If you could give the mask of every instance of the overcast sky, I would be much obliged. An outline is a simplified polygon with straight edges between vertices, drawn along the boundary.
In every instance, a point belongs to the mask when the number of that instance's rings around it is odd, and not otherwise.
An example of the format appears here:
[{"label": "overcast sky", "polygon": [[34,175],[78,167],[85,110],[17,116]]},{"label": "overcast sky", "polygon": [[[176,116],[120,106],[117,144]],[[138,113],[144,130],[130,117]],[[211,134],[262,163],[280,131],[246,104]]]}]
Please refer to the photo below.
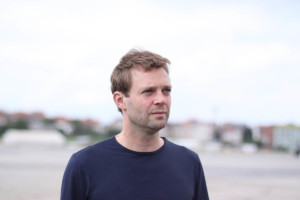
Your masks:
[{"label": "overcast sky", "polygon": [[110,91],[110,73],[123,55],[132,48],[144,49],[155,52],[171,60],[170,73],[173,86],[172,97],[172,108],[170,121],[175,122],[192,119],[209,121],[246,123],[252,125],[279,123],[300,123],[300,1],[281,0],[257,1],[253,0],[237,1],[201,1],[197,0],[173,1],[152,1],[134,0],[119,1],[111,0],[107,1],[93,0],[80,1],[72,0],[53,0],[49,1],[35,0],[16,0],[12,1],[0,0],[0,109],[8,112],[23,111],[29,112],[42,111],[48,116],[64,116],[74,118],[94,118],[104,123],[108,123],[121,116],[114,105]]}]

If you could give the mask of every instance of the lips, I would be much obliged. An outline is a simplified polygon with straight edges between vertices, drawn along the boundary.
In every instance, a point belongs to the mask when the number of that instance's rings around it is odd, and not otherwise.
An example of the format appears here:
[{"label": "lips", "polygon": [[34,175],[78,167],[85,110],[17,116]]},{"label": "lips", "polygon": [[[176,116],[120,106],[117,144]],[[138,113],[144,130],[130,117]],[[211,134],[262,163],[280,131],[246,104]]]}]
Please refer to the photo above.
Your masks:
[{"label": "lips", "polygon": [[166,114],[166,111],[153,111],[155,112],[151,112],[151,114]]},{"label": "lips", "polygon": [[157,111],[153,112],[150,114],[156,118],[166,118],[167,116],[167,112],[165,111]]}]

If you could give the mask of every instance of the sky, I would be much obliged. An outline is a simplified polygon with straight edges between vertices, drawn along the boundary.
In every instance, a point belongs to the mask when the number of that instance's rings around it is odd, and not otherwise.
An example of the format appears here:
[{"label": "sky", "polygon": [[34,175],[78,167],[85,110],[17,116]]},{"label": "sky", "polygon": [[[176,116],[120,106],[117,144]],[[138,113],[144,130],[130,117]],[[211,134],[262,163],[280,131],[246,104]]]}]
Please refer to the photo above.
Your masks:
[{"label": "sky", "polygon": [[76,0],[54,0],[50,1],[36,0],[16,0],[12,1],[0,0],[0,109],[9,112],[43,112],[48,116],[63,116],[73,118],[92,118],[104,123],[110,123],[121,117],[113,101],[110,89],[110,76],[113,69],[118,63],[121,57],[133,48],[148,50],[159,54],[171,60],[170,76],[173,87],[170,122],[181,122],[186,120],[213,121],[220,123],[228,122],[255,125],[285,124],[289,123],[300,124],[300,1],[284,0],[280,1],[272,0],[221,1],[187,0],[183,1],[133,0],[122,1],[112,0],[107,1],[93,0],[80,1]]}]

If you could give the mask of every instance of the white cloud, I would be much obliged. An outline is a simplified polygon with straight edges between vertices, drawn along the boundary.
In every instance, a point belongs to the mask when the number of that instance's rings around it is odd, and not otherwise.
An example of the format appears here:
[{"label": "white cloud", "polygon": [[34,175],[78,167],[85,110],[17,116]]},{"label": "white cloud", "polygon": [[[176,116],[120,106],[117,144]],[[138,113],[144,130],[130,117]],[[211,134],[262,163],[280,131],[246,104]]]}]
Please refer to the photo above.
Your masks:
[{"label": "white cloud", "polygon": [[[141,47],[161,54],[171,59],[171,79],[174,85],[173,111],[174,119],[182,119],[191,117],[212,118],[212,107],[219,107],[220,118],[224,120],[238,118],[248,122],[255,121],[255,114],[250,112],[258,105],[257,115],[263,116],[261,122],[275,119],[274,115],[263,112],[263,107],[280,107],[279,98],[283,95],[288,99],[300,99],[299,94],[291,92],[300,89],[298,80],[291,81],[287,75],[280,81],[270,75],[276,68],[284,66],[289,70],[300,64],[299,51],[299,24],[295,19],[299,19],[299,14],[295,13],[292,23],[280,23],[272,18],[291,20],[288,12],[276,17],[276,11],[258,2],[247,1],[243,3],[196,3],[192,5],[186,4],[182,7],[177,3],[156,3],[152,1],[70,1],[63,1],[34,1],[30,2],[16,1],[2,3],[0,21],[1,30],[0,37],[0,70],[6,74],[1,74],[0,85],[0,108],[18,109],[24,107],[31,109],[41,109],[85,116],[89,114],[102,118],[107,116],[98,110],[114,109],[109,90],[109,76],[120,57],[133,47]],[[277,81],[288,82],[281,86],[279,91],[269,90],[271,84],[278,85]],[[292,100],[284,105],[291,110],[297,105],[297,100]],[[286,114],[276,117],[278,121],[292,118]],[[109,117],[119,116],[118,112],[110,112]],[[183,106],[182,102],[190,102]],[[293,117],[300,113],[296,112]]]}]

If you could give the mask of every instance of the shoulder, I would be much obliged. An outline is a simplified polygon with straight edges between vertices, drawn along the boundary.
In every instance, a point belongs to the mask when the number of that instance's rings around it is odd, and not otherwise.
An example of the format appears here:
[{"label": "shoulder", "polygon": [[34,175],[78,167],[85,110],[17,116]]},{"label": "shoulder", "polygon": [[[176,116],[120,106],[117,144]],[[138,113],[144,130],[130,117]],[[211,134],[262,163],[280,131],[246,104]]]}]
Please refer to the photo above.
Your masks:
[{"label": "shoulder", "polygon": [[199,162],[199,157],[197,153],[191,150],[184,146],[179,145],[166,139],[165,138],[166,145],[171,153],[175,155],[180,157],[184,157],[188,159],[190,159],[196,162]]},{"label": "shoulder", "polygon": [[82,162],[95,158],[101,155],[105,155],[106,151],[110,149],[111,149],[114,144],[114,137],[111,137],[109,138],[82,149],[72,155],[72,159],[75,160]]},{"label": "shoulder", "polygon": [[107,139],[99,142],[93,145],[87,147],[73,154],[70,158],[65,171],[65,177],[79,177],[83,179],[90,176],[94,171],[95,170],[99,169],[102,165],[111,159],[111,154],[107,152],[112,150],[106,150],[109,149],[113,149],[115,145],[114,144],[114,138],[109,138]]}]

